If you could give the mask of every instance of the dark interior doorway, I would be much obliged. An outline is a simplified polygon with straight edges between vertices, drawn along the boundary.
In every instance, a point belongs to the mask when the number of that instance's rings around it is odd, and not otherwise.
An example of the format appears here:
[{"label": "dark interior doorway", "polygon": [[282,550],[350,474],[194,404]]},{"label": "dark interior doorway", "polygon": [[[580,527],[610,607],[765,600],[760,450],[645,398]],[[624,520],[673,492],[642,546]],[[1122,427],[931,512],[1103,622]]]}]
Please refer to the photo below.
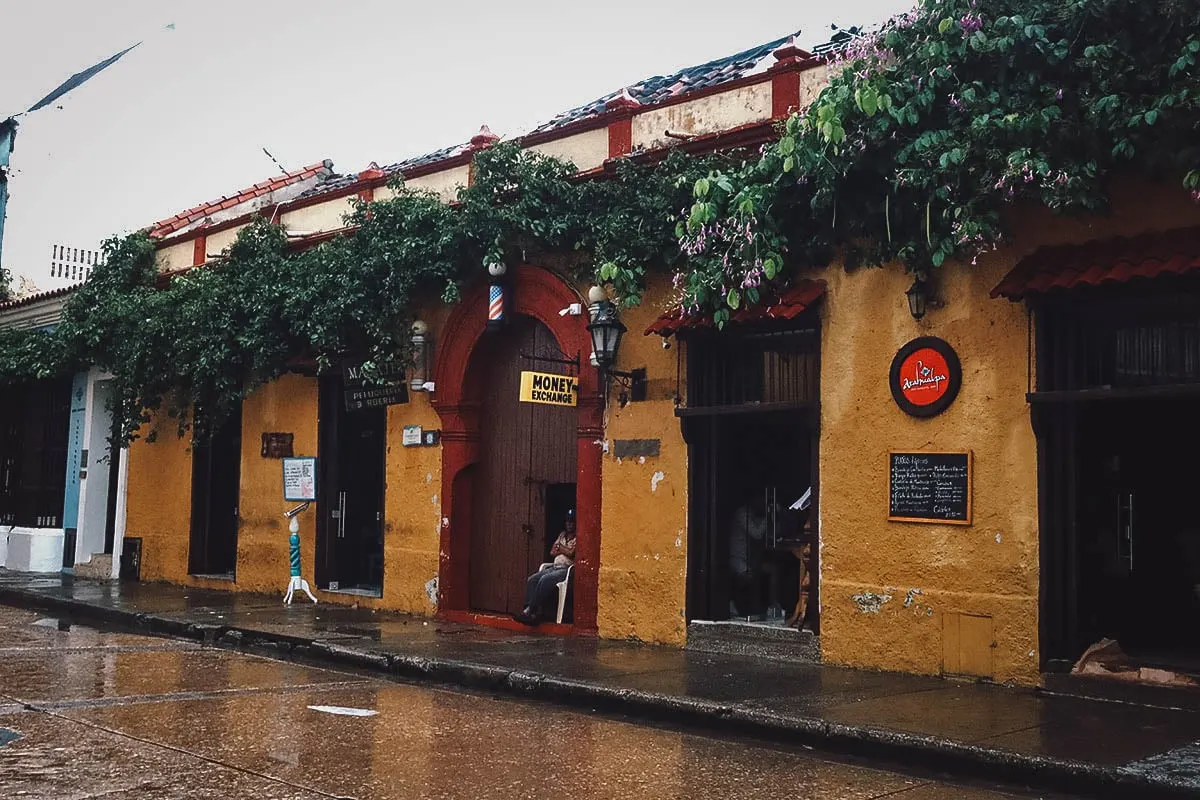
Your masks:
[{"label": "dark interior doorway", "polygon": [[341,373],[322,376],[319,385],[319,471],[318,488],[320,513],[318,521],[316,579],[318,586],[327,590],[382,596],[384,568],[384,511],[387,407],[346,410],[345,388]]},{"label": "dark interior doorway", "polygon": [[521,370],[564,373],[570,368],[537,358],[561,358],[558,342],[547,326],[532,318],[514,315],[502,331],[487,334],[472,353],[470,370],[481,380],[480,462],[473,474],[470,553],[470,609],[511,615],[522,610],[526,577],[547,559],[550,544],[562,528],[566,510],[575,506],[577,419],[576,408],[519,402]]},{"label": "dark interior doorway", "polygon": [[68,378],[7,386],[0,390],[0,526],[61,527],[63,516],[72,380]]},{"label": "dark interior doorway", "polygon": [[1119,668],[1147,666],[1197,673],[1200,669],[1200,528],[1192,506],[1200,470],[1195,459],[1200,438],[1200,282],[1188,276],[1078,290],[1033,298],[1036,389],[1030,394],[1032,421],[1038,444],[1039,598],[1039,644],[1046,672],[1071,672],[1087,649],[1107,638],[1118,642]]},{"label": "dark interior doorway", "polygon": [[750,325],[719,333],[697,331],[683,341],[687,362],[687,406],[678,409],[689,450],[689,526],[687,620],[784,624],[819,631],[817,503],[818,495],[820,332],[818,316],[812,310],[789,322]]},{"label": "dark interior doorway", "polygon": [[1086,644],[1105,638],[1116,639],[1123,651],[1145,663],[1171,668],[1181,660],[1200,667],[1200,521],[1196,509],[1200,472],[1200,398],[1154,398],[1086,404],[1079,412],[1077,443],[1077,585],[1080,640]]},{"label": "dark interior doorway", "polygon": [[791,616],[799,601],[802,548],[811,532],[806,530],[811,508],[791,510],[813,483],[814,438],[806,413],[783,411],[759,414],[715,415],[701,420],[690,438],[690,466],[702,486],[693,485],[689,550],[689,619],[781,622]]},{"label": "dark interior doorway", "polygon": [[[234,579],[236,572],[242,426],[240,404],[208,438],[192,445],[192,493],[189,553],[189,574]],[[116,473],[115,464],[110,466],[110,473]]]}]

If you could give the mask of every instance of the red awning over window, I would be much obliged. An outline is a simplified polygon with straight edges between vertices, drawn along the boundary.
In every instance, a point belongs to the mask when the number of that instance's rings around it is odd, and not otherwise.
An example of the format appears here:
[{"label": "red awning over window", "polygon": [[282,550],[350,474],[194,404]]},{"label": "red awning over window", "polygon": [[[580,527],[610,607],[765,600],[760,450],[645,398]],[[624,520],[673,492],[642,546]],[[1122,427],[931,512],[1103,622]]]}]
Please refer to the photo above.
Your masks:
[{"label": "red awning over window", "polygon": [[1132,280],[1189,273],[1200,270],[1200,226],[1125,238],[1093,241],[1080,245],[1065,245],[1040,248],[1017,264],[991,292],[991,296],[1020,300],[1028,296],[1089,286],[1093,287],[1126,283]]},{"label": "red awning over window", "polygon": [[[774,299],[765,301],[750,307],[744,307],[733,313],[729,324],[740,324],[773,320],[792,320],[814,305],[825,293],[826,285],[823,280],[802,279]],[[645,335],[657,334],[665,337],[686,329],[713,328],[711,314],[682,315],[682,309],[674,309],[663,314],[645,330]]]}]

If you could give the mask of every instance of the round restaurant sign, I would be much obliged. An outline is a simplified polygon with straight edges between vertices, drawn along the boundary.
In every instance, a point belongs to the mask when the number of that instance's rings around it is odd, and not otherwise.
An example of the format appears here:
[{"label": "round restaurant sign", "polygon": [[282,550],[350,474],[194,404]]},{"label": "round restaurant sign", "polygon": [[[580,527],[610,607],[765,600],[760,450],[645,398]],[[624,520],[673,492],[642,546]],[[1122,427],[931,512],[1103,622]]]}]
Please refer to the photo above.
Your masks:
[{"label": "round restaurant sign", "polygon": [[911,341],[899,350],[892,362],[890,376],[890,387],[895,402],[907,414],[917,417],[931,417],[941,413],[954,401],[961,386],[962,378],[960,362],[953,348],[944,340],[934,337],[922,337]]}]

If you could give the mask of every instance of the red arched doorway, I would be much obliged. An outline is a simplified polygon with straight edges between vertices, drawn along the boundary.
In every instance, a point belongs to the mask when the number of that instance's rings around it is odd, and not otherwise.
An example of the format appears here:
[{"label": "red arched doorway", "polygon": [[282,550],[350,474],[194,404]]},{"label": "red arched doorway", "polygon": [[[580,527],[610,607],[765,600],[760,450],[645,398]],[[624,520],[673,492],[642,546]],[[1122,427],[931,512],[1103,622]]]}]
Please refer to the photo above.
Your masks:
[{"label": "red arched doorway", "polygon": [[[471,553],[481,548],[472,546],[472,538],[481,527],[474,518],[480,513],[477,487],[484,473],[481,418],[490,412],[483,400],[486,377],[472,363],[472,354],[486,335],[487,286],[482,282],[468,291],[442,328],[435,363],[436,390],[432,402],[442,421],[442,525],[440,545],[439,612],[446,617],[472,611]],[[559,315],[561,310],[583,299],[562,279],[543,269],[522,264],[511,272],[506,298],[506,314],[515,319],[527,317],[549,330],[563,352],[572,357],[578,352],[581,358],[579,403],[575,413],[576,506],[578,538],[574,579],[574,625],[577,632],[595,632],[600,544],[601,495],[602,414],[596,369],[589,366],[590,342],[585,315]],[[524,368],[556,371],[547,365],[531,364]]]}]

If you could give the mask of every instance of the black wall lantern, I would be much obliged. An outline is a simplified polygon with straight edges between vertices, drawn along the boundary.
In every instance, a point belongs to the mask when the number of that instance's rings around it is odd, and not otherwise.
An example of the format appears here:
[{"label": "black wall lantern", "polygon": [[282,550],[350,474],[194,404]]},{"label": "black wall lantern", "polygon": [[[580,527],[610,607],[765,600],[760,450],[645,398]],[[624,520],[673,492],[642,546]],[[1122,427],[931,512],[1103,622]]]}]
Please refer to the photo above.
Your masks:
[{"label": "black wall lantern", "polygon": [[646,370],[641,368],[626,372],[613,369],[622,338],[627,329],[619,318],[616,304],[609,300],[601,287],[593,287],[589,290],[590,316],[591,320],[587,327],[590,335],[595,363],[600,373],[606,397],[609,379],[616,378],[623,387],[619,397],[620,406],[624,407],[630,400],[641,401],[646,399]]},{"label": "black wall lantern", "polygon": [[911,316],[916,320],[922,319],[927,309],[929,291],[927,281],[923,272],[916,272],[913,285],[905,292],[907,299]]}]

